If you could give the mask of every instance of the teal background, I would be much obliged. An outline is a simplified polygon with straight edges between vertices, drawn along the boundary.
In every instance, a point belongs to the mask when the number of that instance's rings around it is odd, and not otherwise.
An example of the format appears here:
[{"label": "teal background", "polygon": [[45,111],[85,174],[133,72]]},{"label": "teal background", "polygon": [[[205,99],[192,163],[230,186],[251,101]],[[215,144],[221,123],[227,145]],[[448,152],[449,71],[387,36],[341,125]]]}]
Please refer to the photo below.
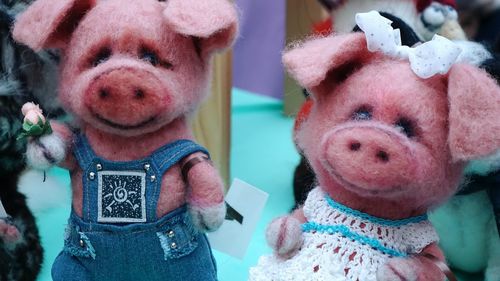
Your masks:
[{"label": "teal background", "polygon": [[[232,157],[231,166],[232,178],[237,177],[269,193],[269,199],[248,250],[244,260],[239,260],[221,253],[215,252],[218,265],[220,281],[242,281],[247,280],[249,267],[255,265],[260,255],[271,253],[265,242],[264,232],[268,223],[277,216],[287,213],[293,205],[292,175],[299,158],[292,141],[292,135],[293,119],[282,116],[282,105],[281,101],[252,94],[235,88],[233,92],[232,117]],[[61,206],[50,208],[36,214],[45,252],[45,261],[39,281],[51,281],[50,270],[53,261],[63,246],[63,235],[65,224],[70,212],[70,201]],[[67,171],[59,169],[48,170],[48,175],[55,178],[69,189],[69,177]],[[470,280],[482,280],[481,276],[468,276],[461,281]]]}]

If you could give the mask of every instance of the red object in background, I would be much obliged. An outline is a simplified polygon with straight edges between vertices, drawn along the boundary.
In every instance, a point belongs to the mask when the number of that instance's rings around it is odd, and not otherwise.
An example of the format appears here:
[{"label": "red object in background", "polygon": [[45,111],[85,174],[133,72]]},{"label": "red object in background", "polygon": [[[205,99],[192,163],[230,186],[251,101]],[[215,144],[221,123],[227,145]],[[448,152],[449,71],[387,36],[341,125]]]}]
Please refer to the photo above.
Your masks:
[{"label": "red object in background", "polygon": [[322,35],[324,36],[329,34],[332,33],[333,28],[332,24],[332,20],[329,18],[328,18],[323,21],[315,24],[313,26],[313,31],[315,35]]},{"label": "red object in background", "polygon": [[417,7],[418,12],[422,12],[426,8],[431,5],[432,2],[437,2],[441,4],[450,6],[456,9],[456,1],[454,0],[415,0],[415,3]]},{"label": "red object in background", "polygon": [[294,133],[296,133],[300,127],[301,124],[306,120],[310,113],[312,109],[313,105],[313,101],[311,98],[307,98],[305,102],[304,102],[297,115],[296,118],[294,126]]}]

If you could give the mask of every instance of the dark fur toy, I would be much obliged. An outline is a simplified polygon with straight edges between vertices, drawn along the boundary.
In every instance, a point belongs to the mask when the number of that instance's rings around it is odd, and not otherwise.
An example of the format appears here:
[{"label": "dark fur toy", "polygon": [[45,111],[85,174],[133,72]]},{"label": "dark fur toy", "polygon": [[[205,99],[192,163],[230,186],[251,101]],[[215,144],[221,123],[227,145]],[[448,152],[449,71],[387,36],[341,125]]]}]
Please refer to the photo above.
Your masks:
[{"label": "dark fur toy", "polygon": [[61,114],[60,106],[53,102],[57,83],[57,67],[58,57],[56,53],[46,52],[36,54],[27,48],[16,44],[11,38],[10,31],[15,15],[24,10],[32,1],[28,0],[0,0],[0,126],[0,197],[7,212],[12,218],[12,223],[17,227],[21,234],[21,240],[15,244],[7,244],[0,238],[0,281],[35,281],[42,265],[43,253],[35,220],[27,206],[25,196],[18,192],[18,179],[25,166],[25,162],[23,154],[26,149],[26,141],[17,141],[16,139],[21,130],[22,122],[21,106],[26,102],[31,101],[41,104],[47,115],[52,117]]}]

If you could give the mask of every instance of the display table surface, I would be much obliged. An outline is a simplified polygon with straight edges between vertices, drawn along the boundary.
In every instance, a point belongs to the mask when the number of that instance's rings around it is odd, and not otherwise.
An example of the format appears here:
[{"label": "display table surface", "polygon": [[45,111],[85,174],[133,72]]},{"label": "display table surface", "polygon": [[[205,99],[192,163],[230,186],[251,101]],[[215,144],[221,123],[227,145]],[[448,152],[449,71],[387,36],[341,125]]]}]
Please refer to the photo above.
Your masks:
[{"label": "display table surface", "polygon": [[[249,267],[255,265],[260,255],[271,253],[265,242],[264,232],[267,225],[272,219],[289,212],[293,205],[292,175],[299,158],[292,141],[293,119],[282,116],[282,102],[252,94],[235,88],[233,92],[232,117],[232,129],[231,172],[232,178],[237,177],[269,193],[270,197],[244,260],[237,259],[218,252],[214,252],[218,267],[219,281],[242,281],[247,280]],[[51,281],[50,270],[53,261],[63,246],[63,233],[70,210],[69,193],[69,177],[67,171],[59,169],[48,170],[49,182],[58,181],[62,187],[67,189],[58,191],[66,194],[67,200],[60,200],[52,206],[36,212],[37,219],[40,230],[45,251],[45,261],[39,281]],[[479,281],[483,278],[468,277],[460,280]]]}]

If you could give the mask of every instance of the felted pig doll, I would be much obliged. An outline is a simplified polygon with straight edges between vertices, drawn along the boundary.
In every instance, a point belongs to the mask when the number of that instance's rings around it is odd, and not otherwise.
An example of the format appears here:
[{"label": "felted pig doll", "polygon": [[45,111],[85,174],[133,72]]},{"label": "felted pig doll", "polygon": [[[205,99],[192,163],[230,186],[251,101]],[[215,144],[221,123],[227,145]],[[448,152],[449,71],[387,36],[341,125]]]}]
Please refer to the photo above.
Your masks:
[{"label": "felted pig doll", "polygon": [[58,164],[70,171],[73,194],[72,211],[65,237],[65,247],[53,264],[52,275],[54,280],[217,280],[215,263],[204,232],[216,230],[225,218],[225,209],[223,183],[208,157],[207,151],[192,141],[193,137],[188,124],[188,117],[206,96],[213,54],[231,45],[237,31],[237,16],[233,4],[225,0],[170,0],[166,1],[146,0],[37,0],[17,19],[13,32],[14,39],[34,49],[59,48],[62,52],[59,99],[75,118],[76,128],[50,122],[54,133],[30,139],[26,157],[32,166],[42,169]]},{"label": "felted pig doll", "polygon": [[360,16],[359,27],[366,32],[326,37],[307,42],[285,53],[283,60],[286,67],[299,83],[310,91],[314,102],[310,114],[297,134],[297,140],[317,177],[318,186],[310,192],[304,205],[291,215],[276,219],[268,227],[266,237],[275,254],[261,257],[257,266],[250,270],[250,280],[325,280],[347,281],[445,280],[445,275],[454,280],[445,263],[443,255],[437,244],[438,236],[427,218],[426,212],[452,197],[460,182],[465,164],[472,159],[486,155],[500,148],[500,90],[494,81],[483,71],[468,64],[454,63],[462,51],[451,42],[439,36],[434,41],[413,48],[397,45],[398,35],[390,27],[390,23],[371,12],[369,17]]}]

